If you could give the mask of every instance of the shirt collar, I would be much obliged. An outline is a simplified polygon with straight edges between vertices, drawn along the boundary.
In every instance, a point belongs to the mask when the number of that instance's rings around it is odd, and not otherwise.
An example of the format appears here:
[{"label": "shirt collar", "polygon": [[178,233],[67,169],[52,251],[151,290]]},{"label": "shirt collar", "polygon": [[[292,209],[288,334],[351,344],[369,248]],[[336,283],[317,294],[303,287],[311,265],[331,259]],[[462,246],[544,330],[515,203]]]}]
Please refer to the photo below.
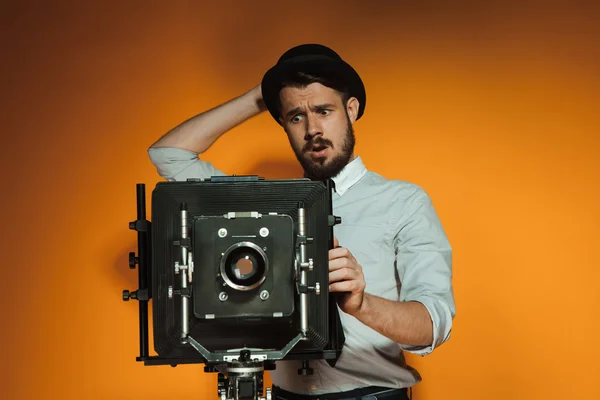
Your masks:
[{"label": "shirt collar", "polygon": [[367,170],[361,158],[358,156],[348,163],[340,173],[332,179],[335,185],[335,191],[341,196],[351,187],[361,179],[367,172]]}]

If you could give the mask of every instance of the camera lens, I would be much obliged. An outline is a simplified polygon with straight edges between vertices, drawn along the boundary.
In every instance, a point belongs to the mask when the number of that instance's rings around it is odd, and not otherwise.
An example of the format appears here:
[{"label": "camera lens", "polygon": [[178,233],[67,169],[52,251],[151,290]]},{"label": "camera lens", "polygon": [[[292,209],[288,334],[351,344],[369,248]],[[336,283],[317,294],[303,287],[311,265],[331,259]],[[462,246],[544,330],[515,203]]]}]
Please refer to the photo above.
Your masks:
[{"label": "camera lens", "polygon": [[258,267],[256,258],[251,254],[245,254],[237,255],[237,253],[234,257],[237,261],[233,260],[231,264],[230,264],[232,272],[237,279],[241,281],[246,281],[255,275]]},{"label": "camera lens", "polygon": [[223,255],[220,267],[221,271],[221,275],[228,285],[237,290],[245,291],[253,289],[260,285],[266,278],[268,267],[267,256],[261,248],[252,242],[241,242],[233,245],[228,248]]}]

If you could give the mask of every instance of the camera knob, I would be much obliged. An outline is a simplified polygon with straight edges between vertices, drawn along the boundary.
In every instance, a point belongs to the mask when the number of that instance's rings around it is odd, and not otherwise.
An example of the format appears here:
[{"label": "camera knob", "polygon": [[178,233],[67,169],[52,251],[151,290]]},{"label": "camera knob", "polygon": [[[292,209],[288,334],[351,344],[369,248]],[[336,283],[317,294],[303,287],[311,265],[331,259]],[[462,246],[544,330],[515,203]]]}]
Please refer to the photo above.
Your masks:
[{"label": "camera knob", "polygon": [[305,270],[312,271],[313,271],[314,267],[314,264],[313,259],[309,259],[308,262],[299,263],[300,267],[301,268]]},{"label": "camera knob", "polygon": [[313,369],[309,367],[309,364],[307,360],[302,360],[302,364],[301,368],[298,369],[298,375],[305,376],[313,375],[314,371]]},{"label": "camera knob", "polygon": [[131,292],[128,290],[123,290],[122,295],[123,301],[128,301],[131,299],[137,299],[137,291]]},{"label": "camera knob", "polygon": [[139,263],[139,258],[137,257],[135,257],[135,253],[134,252],[130,252],[129,255],[129,265],[130,269],[135,269],[135,265]]},{"label": "camera knob", "polygon": [[316,295],[320,295],[321,291],[320,284],[319,282],[316,282],[315,287],[315,291]]}]

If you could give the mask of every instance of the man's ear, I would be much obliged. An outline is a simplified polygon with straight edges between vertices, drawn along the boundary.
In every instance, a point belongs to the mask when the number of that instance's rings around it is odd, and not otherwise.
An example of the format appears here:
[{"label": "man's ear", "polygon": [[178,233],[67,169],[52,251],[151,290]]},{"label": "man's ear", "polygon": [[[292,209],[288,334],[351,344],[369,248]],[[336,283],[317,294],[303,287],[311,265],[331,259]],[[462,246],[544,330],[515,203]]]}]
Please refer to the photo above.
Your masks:
[{"label": "man's ear", "polygon": [[355,122],[358,115],[359,108],[360,104],[357,98],[356,97],[352,97],[348,100],[347,105],[347,109],[348,115],[352,124]]}]

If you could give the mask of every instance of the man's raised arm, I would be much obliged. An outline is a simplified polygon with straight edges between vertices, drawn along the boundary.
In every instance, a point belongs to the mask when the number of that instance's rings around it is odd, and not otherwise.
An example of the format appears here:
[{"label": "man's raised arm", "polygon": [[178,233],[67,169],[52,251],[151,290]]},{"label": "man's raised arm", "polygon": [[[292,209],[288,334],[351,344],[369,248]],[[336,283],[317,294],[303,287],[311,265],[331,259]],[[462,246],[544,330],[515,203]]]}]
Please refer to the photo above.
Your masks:
[{"label": "man's raised arm", "polygon": [[222,135],[241,123],[265,110],[260,85],[240,96],[209,110],[195,116],[183,122],[168,132],[152,145],[151,148],[172,147],[190,151],[199,154],[204,152]]},{"label": "man's raised arm", "polygon": [[208,163],[199,159],[197,155],[206,151],[221,136],[236,126],[266,110],[262,97],[261,86],[259,85],[249,91],[214,108],[197,115],[183,122],[168,132],[149,147],[148,152],[151,161],[155,166],[162,177],[168,180],[185,180],[189,178],[204,178],[225,174]]}]

